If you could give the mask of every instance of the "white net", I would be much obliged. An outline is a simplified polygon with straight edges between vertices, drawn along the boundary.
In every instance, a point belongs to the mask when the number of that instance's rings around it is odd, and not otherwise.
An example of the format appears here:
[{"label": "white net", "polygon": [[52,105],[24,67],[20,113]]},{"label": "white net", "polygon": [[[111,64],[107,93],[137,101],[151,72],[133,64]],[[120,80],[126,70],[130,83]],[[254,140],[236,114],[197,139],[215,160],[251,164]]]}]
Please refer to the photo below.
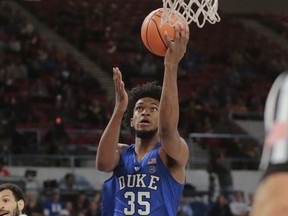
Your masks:
[{"label": "white net", "polygon": [[187,22],[189,25],[192,21],[196,23],[198,27],[202,28],[207,20],[209,23],[213,24],[220,21],[220,17],[218,14],[218,0],[163,0],[163,12],[162,21],[170,23],[171,25],[175,25],[171,17],[171,13],[176,14],[181,18],[184,18]]}]

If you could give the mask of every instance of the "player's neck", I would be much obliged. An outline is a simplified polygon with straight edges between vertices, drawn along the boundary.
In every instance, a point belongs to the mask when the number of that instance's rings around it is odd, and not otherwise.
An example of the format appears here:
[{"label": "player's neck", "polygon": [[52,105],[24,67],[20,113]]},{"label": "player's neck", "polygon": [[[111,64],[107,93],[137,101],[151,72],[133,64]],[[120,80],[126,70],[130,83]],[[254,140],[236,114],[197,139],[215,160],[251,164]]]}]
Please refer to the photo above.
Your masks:
[{"label": "player's neck", "polygon": [[140,147],[140,146],[144,148],[146,148],[150,146],[154,147],[159,141],[159,140],[158,136],[154,136],[150,138],[145,139],[141,138],[140,138],[136,136],[135,139],[135,143],[136,147]]},{"label": "player's neck", "polygon": [[146,153],[150,151],[156,146],[159,141],[157,137],[156,136],[151,139],[145,139],[135,138],[135,153],[140,156],[142,155],[142,156],[146,154]]}]

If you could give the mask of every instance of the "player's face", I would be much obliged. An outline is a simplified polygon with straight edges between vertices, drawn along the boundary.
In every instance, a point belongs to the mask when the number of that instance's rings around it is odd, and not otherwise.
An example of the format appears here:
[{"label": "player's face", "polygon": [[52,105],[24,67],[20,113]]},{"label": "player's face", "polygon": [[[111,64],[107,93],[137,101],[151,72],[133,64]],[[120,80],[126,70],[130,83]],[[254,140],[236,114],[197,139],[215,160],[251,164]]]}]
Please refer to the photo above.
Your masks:
[{"label": "player's face", "polygon": [[0,192],[0,216],[19,216],[24,207],[24,203],[23,200],[17,201],[16,201],[12,191],[8,189]]},{"label": "player's face", "polygon": [[149,135],[150,137],[155,135],[157,133],[158,127],[159,102],[158,100],[148,97],[144,97],[146,98],[139,99],[135,104],[133,117],[131,120],[131,126],[134,127],[134,128],[136,132],[136,136],[139,136],[140,138],[144,138]]}]

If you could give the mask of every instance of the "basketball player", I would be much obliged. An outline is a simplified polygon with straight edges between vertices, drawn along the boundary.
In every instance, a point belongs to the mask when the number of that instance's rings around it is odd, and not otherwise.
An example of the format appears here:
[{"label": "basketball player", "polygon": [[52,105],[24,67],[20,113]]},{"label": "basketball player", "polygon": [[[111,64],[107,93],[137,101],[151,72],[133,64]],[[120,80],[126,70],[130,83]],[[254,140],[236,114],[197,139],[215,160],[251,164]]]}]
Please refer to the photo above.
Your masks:
[{"label": "basketball player", "polygon": [[[112,177],[104,183],[102,205],[102,215],[107,216],[133,215],[166,216],[176,216],[178,203],[181,197],[186,175],[185,168],[189,155],[188,147],[184,139],[180,137],[177,129],[179,116],[179,110],[177,84],[177,74],[178,64],[184,55],[189,37],[189,27],[179,26],[175,27],[176,33],[176,40],[173,42],[166,36],[169,41],[169,47],[164,58],[164,65],[165,67],[162,87],[155,84],[155,82],[145,84],[134,88],[130,91],[129,100],[119,68],[113,68],[113,76],[116,92],[116,98],[114,110],[111,118],[100,140],[96,158],[96,165],[99,170],[107,172],[113,172]],[[135,144],[128,145],[118,143],[122,119],[123,117],[126,124],[135,136]]]},{"label": "basketball player", "polygon": [[287,117],[288,109],[287,93],[288,87],[288,74],[283,72],[274,83],[271,89],[266,102],[264,119],[265,127],[268,131],[261,161],[262,167],[266,167],[268,163],[268,167],[265,171],[263,178],[260,183],[254,198],[251,212],[251,216],[284,216],[288,215],[288,189],[287,185],[288,179],[288,115]]},{"label": "basketball player", "polygon": [[23,214],[23,210],[25,206],[25,202],[24,195],[21,189],[16,185],[8,183],[6,183],[0,185],[0,216],[18,216]]}]

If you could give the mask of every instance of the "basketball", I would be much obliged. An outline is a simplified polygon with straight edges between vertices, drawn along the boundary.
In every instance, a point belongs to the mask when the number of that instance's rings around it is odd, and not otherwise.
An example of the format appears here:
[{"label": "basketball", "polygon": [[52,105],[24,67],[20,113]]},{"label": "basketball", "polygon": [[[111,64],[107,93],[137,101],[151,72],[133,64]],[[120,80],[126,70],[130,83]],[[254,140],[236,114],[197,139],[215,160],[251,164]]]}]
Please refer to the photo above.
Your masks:
[{"label": "basketball", "polygon": [[[168,48],[169,44],[165,37],[164,31],[165,32],[166,31],[169,37],[173,40],[175,39],[175,31],[174,27],[167,22],[164,22],[161,26],[161,20],[163,9],[164,8],[160,8],[153,11],[149,14],[147,15],[142,24],[141,29],[141,38],[146,48],[151,52],[156,55],[161,56],[165,56],[165,54]],[[172,21],[173,23],[171,24],[174,24],[179,20],[176,15],[171,14]]]}]

